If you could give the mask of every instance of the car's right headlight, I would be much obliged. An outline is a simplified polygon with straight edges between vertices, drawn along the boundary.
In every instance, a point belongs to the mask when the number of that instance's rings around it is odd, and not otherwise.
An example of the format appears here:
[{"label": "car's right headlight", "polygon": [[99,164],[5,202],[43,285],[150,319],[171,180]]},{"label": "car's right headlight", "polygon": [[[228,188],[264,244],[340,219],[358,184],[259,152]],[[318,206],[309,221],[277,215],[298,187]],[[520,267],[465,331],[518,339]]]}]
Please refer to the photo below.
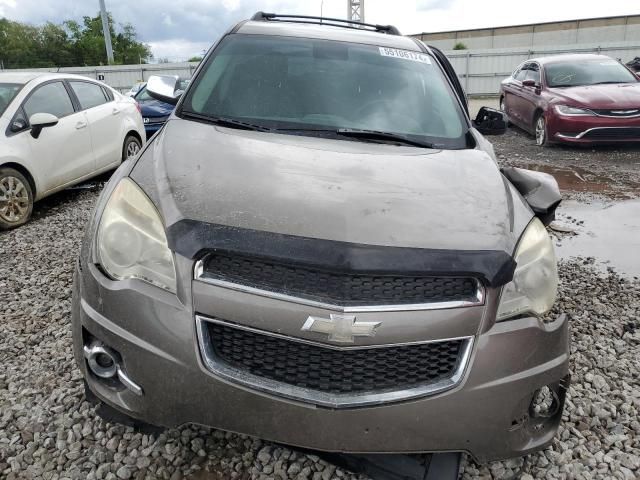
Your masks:
[{"label": "car's right headlight", "polygon": [[159,213],[153,203],[134,181],[125,177],[120,181],[111,194],[102,214],[97,235],[97,252],[99,261],[106,274],[117,280],[136,278],[151,283],[172,292],[176,292],[176,279],[173,255],[168,247],[164,226]]},{"label": "car's right headlight", "polygon": [[515,259],[517,265],[514,275],[513,280],[504,286],[498,310],[497,321],[523,314],[543,315],[551,309],[556,298],[558,285],[557,263],[552,242],[546,229],[539,219],[534,218],[530,223],[521,238],[516,250]]}]

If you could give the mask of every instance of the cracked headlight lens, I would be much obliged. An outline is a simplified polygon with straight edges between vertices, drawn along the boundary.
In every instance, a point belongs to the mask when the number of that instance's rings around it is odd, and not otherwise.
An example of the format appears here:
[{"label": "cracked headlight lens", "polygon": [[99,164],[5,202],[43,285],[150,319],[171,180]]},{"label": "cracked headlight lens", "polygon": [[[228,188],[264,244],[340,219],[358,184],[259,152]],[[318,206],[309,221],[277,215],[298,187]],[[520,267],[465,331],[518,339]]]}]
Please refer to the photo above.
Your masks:
[{"label": "cracked headlight lens", "polygon": [[114,189],[103,211],[97,235],[97,249],[99,261],[105,272],[116,280],[136,278],[163,288],[172,292],[176,292],[176,279],[173,255],[168,247],[163,223],[157,210],[151,201],[136,183],[128,178],[123,178]]},{"label": "cracked headlight lens", "polygon": [[504,286],[498,310],[497,319],[499,321],[521,314],[530,313],[538,316],[542,315],[550,310],[556,298],[558,285],[557,263],[552,242],[546,229],[539,219],[534,218],[525,231],[517,247],[515,258],[517,265],[513,280]]}]

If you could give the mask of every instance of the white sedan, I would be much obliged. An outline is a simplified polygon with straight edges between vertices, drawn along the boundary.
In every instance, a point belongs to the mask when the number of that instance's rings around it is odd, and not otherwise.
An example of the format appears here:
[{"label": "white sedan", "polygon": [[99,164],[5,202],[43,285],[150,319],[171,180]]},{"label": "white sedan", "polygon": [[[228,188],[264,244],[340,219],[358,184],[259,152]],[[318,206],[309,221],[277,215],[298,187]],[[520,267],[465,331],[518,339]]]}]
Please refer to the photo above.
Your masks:
[{"label": "white sedan", "polygon": [[34,202],[55,192],[117,167],[121,162],[138,154],[146,137],[138,103],[104,84],[85,77],[68,74],[2,72],[0,76],[0,230],[24,224],[30,217]]}]

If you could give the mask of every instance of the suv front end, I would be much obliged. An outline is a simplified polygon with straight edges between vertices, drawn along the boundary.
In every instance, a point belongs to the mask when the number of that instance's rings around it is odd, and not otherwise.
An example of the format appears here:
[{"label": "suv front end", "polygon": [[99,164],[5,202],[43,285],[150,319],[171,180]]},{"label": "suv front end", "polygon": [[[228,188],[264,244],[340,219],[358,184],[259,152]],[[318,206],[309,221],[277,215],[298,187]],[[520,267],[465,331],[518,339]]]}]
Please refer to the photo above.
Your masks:
[{"label": "suv front end", "polygon": [[[125,162],[106,186],[89,226],[76,271],[73,302],[74,353],[90,390],[104,403],[135,419],[168,428],[191,422],[302,447],[333,452],[384,453],[466,451],[481,462],[523,455],[550,444],[560,422],[568,378],[569,331],[566,316],[543,322],[556,297],[557,275],[553,247],[545,229],[513,186],[503,177],[480,135],[468,127],[460,103],[436,103],[450,123],[440,139],[384,133],[378,130],[317,128],[321,115],[313,115],[313,129],[287,121],[233,119],[188,112],[188,104],[219,105],[198,96],[212,58],[204,62],[173,116],[136,161]],[[421,79],[423,66],[436,84],[441,73],[435,60],[408,39],[350,31],[351,38],[373,42],[374,50],[358,45],[349,53],[371,64],[397,65],[408,82]],[[273,48],[282,49],[282,33],[296,40],[299,29],[249,22],[238,31],[249,36],[274,36]],[[338,43],[316,43],[305,37],[314,47],[306,51],[320,62],[348,61]],[[373,88],[353,84],[368,100],[393,87],[391,72]],[[300,58],[285,68],[300,73],[307,60]],[[302,27],[309,37],[318,37],[325,27]],[[254,40],[237,35],[234,54],[246,52],[240,42]],[[284,82],[264,81],[258,88],[280,89]],[[444,82],[434,91],[457,98]],[[266,75],[273,75],[274,63],[265,61]],[[371,112],[369,122],[389,121]],[[377,41],[388,44],[378,54]],[[263,115],[247,102],[254,115]]]}]

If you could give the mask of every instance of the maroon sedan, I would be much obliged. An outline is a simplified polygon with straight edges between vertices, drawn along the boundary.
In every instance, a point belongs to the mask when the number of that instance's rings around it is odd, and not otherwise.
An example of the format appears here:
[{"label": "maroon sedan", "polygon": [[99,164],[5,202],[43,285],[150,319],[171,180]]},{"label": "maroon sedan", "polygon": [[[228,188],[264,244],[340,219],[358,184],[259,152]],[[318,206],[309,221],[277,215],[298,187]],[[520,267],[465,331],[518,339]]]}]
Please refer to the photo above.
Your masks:
[{"label": "maroon sedan", "polygon": [[502,82],[500,92],[500,107],[508,116],[510,122],[534,134],[538,145],[544,145],[550,142],[578,143],[582,144],[622,142],[640,142],[640,80],[626,67],[608,56],[589,54],[574,54],[553,56],[529,60],[520,65],[511,76]]}]

